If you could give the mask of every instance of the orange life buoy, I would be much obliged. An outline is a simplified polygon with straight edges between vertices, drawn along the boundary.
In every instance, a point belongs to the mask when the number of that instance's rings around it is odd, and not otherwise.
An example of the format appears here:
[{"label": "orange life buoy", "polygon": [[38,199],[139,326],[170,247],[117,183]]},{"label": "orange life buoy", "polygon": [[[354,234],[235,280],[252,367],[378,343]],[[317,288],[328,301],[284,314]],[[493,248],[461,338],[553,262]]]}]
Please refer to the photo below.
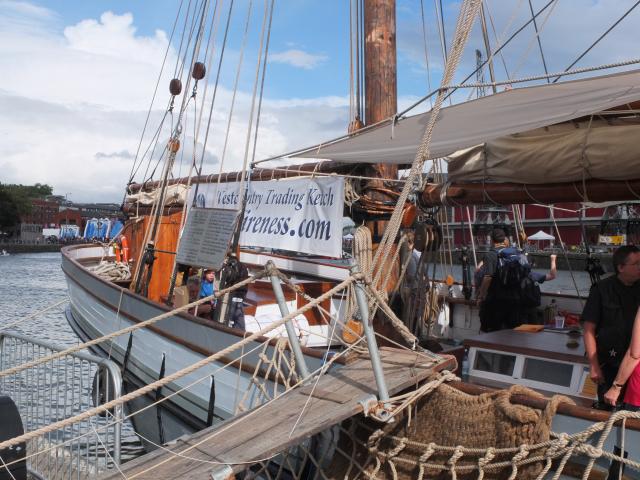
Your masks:
[{"label": "orange life buoy", "polygon": [[126,263],[129,261],[129,247],[127,238],[123,235],[121,236],[122,254],[122,261]]},{"label": "orange life buoy", "polygon": [[117,242],[113,242],[113,246],[116,260],[116,262],[120,263],[122,261],[121,256],[121,251],[120,247]]}]

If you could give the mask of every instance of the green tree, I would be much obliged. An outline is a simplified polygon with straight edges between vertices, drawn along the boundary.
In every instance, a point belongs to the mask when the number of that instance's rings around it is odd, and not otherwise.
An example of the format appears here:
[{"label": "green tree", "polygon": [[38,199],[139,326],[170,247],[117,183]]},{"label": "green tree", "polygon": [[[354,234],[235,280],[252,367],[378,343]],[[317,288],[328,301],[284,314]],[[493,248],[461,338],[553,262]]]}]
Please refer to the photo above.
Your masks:
[{"label": "green tree", "polygon": [[11,198],[17,209],[19,215],[23,215],[31,213],[32,207],[31,199],[36,198],[43,198],[52,194],[52,187],[46,184],[37,183],[34,185],[10,184],[0,184],[0,189],[4,190]]},{"label": "green tree", "polygon": [[14,230],[21,221],[21,216],[31,213],[32,209],[32,198],[43,198],[52,194],[52,187],[46,184],[25,185],[5,184],[0,183],[0,230],[5,231],[10,230]]},{"label": "green tree", "polygon": [[0,229],[4,231],[6,229],[13,229],[19,223],[20,219],[17,206],[12,197],[0,184]]}]

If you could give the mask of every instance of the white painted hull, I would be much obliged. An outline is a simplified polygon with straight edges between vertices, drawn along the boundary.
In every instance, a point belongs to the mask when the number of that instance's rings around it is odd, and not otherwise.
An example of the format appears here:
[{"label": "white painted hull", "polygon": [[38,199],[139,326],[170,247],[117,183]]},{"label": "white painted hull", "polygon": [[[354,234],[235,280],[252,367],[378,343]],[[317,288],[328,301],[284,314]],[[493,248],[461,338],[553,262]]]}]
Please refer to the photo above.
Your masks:
[{"label": "white painted hull", "polygon": [[[213,412],[216,419],[226,419],[234,415],[239,401],[244,397],[247,402],[257,399],[258,391],[251,381],[253,371],[263,344],[254,342],[228,356],[228,361],[254,350],[241,361],[245,368],[225,367],[225,362],[214,362],[164,387],[161,392],[164,397],[180,391],[168,400],[167,411],[163,411],[164,438],[160,438],[155,406],[133,422],[141,435],[156,443],[170,440],[184,433],[192,432],[205,426],[210,406],[211,378],[215,378],[215,403]],[[166,362],[165,376],[187,367],[241,340],[244,332],[212,324],[182,313],[162,320],[150,328],[135,330],[125,375],[130,390],[158,380],[163,354]],[[101,256],[102,248],[70,247],[63,250],[62,266],[67,280],[70,301],[69,320],[76,333],[84,339],[98,338],[166,312],[165,308],[95,276],[79,263],[78,259]],[[119,365],[123,365],[129,337],[124,335],[98,345],[98,353],[111,356]],[[319,355],[306,355],[309,368],[313,370],[322,364]],[[135,408],[150,403],[155,397],[155,393],[136,403]],[[275,387],[271,382],[267,382],[271,392]]]}]

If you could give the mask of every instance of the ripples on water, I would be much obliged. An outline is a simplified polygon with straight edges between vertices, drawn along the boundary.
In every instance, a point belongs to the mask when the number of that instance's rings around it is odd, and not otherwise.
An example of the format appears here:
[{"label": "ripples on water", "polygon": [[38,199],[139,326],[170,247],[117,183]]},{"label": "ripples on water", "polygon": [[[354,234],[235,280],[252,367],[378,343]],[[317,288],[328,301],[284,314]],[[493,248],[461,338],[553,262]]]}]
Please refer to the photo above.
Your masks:
[{"label": "ripples on water", "polygon": [[[67,297],[67,287],[61,267],[61,253],[34,253],[32,254],[13,254],[9,256],[0,256],[0,330],[4,326],[15,322],[49,306]],[[17,333],[63,347],[68,347],[78,344],[80,340],[67,323],[64,313],[68,303],[62,305],[10,328],[8,332]],[[123,460],[139,455],[142,447],[130,424],[127,421],[122,430],[122,454]],[[83,405],[84,410],[93,405]]]}]

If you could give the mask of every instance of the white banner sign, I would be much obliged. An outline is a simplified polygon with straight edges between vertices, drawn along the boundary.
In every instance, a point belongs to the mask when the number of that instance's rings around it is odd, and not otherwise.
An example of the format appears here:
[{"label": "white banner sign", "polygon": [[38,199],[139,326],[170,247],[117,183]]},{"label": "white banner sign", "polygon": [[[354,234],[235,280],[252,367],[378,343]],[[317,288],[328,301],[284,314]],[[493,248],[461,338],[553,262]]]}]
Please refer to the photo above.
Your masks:
[{"label": "white banner sign", "polygon": [[[271,181],[251,182],[248,194],[242,226],[240,240],[241,246],[254,246],[294,251],[338,258],[342,253],[342,221],[344,201],[344,179],[340,177],[322,177],[318,178],[286,179]],[[196,203],[197,207],[232,209],[239,209],[240,183],[216,183],[199,185]],[[191,186],[189,205],[192,204],[195,186]]]}]

